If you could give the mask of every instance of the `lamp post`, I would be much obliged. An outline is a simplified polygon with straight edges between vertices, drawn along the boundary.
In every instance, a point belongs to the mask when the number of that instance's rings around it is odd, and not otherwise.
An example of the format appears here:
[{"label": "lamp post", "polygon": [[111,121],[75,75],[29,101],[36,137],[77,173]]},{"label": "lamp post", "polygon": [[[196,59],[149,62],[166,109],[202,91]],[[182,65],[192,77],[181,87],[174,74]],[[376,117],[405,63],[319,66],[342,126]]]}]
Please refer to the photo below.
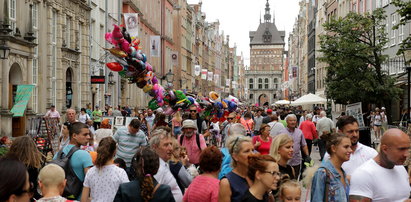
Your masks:
[{"label": "lamp post", "polygon": [[411,58],[411,49],[409,48],[405,49],[404,49],[402,53],[404,58],[405,68],[407,72],[408,80],[408,91],[407,93],[408,97],[407,106],[408,120],[407,119],[408,126],[411,121],[410,117],[410,113],[411,103],[410,104],[411,98],[411,93],[410,95],[411,87],[411,68],[410,64]]},{"label": "lamp post", "polygon": [[174,79],[174,75],[171,71],[171,68],[169,71],[165,76],[165,78],[168,83],[172,83]]}]

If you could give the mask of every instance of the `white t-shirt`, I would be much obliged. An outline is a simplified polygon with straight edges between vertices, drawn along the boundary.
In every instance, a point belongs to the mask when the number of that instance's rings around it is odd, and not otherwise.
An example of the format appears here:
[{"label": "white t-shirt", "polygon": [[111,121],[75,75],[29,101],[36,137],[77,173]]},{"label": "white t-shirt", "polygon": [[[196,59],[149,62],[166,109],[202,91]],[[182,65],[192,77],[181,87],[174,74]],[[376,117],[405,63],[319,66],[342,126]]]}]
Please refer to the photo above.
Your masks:
[{"label": "white t-shirt", "polygon": [[89,169],[85,177],[84,186],[90,188],[90,194],[92,202],[112,202],[114,199],[120,184],[124,183],[129,182],[128,177],[124,169],[120,168],[113,164],[104,166],[100,169],[93,167]]},{"label": "white t-shirt", "polygon": [[353,174],[351,178],[350,195],[356,195],[366,197],[372,199],[373,202],[402,202],[409,198],[411,189],[409,182],[409,177],[406,170],[403,166],[396,166],[392,169],[384,168],[377,164],[374,159],[371,159],[358,168]]},{"label": "white t-shirt", "polygon": [[87,113],[83,114],[85,115],[79,114],[79,121],[83,123],[86,123],[86,121],[91,119],[89,115]]},{"label": "white t-shirt", "polygon": [[279,122],[276,122],[272,121],[274,122],[269,122],[268,124],[270,127],[270,136],[274,137],[274,136],[278,135],[281,130],[285,128],[283,124]]},{"label": "white t-shirt", "polygon": [[[377,156],[378,152],[374,149],[358,142],[357,147],[354,153],[351,154],[349,161],[343,162],[342,167],[347,175],[352,175],[356,169],[369,160]],[[324,154],[324,159],[329,159],[330,157],[328,153]]]}]

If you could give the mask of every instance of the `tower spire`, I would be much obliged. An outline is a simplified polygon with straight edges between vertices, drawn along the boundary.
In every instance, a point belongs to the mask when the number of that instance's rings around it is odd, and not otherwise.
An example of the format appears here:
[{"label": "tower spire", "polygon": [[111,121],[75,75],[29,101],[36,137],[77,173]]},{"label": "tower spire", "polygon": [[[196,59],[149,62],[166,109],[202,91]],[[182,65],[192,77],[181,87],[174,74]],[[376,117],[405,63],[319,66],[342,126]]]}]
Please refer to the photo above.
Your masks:
[{"label": "tower spire", "polygon": [[265,23],[270,22],[271,22],[271,18],[270,9],[269,1],[267,0],[266,5],[265,11],[264,20]]}]

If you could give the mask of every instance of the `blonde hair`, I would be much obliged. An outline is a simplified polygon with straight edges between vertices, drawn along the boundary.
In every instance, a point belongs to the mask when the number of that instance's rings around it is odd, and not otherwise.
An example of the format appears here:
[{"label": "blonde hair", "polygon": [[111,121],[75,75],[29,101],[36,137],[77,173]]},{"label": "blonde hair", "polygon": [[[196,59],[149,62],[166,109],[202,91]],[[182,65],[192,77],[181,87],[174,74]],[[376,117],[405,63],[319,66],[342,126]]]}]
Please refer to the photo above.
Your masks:
[{"label": "blonde hair", "polygon": [[174,121],[182,122],[182,118],[181,113],[182,112],[178,111],[174,114],[174,117],[172,117],[176,120]]},{"label": "blonde hair", "polygon": [[48,187],[53,186],[57,186],[64,182],[65,178],[65,173],[63,169],[59,166],[55,164],[48,164],[48,165],[42,168],[39,173],[38,178],[44,186]]},{"label": "blonde hair", "polygon": [[282,202],[283,200],[284,194],[284,190],[287,188],[296,188],[300,190],[300,195],[302,191],[300,184],[297,181],[293,180],[286,180],[282,182],[278,193],[279,193],[279,197]]},{"label": "blonde hair", "polygon": [[279,148],[290,142],[293,142],[292,136],[291,138],[288,134],[279,134],[281,135],[277,135],[272,141],[270,148],[270,153],[269,153],[277,162],[280,161],[281,157],[279,153],[278,152]]}]

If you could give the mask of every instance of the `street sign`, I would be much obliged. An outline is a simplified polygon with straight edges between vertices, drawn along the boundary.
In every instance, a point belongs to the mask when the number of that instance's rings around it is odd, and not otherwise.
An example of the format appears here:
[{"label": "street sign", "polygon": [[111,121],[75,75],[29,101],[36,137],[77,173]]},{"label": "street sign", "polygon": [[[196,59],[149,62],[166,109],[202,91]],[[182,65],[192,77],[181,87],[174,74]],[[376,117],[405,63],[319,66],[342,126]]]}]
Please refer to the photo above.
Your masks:
[{"label": "street sign", "polygon": [[91,84],[104,84],[105,82],[105,76],[91,76]]}]

